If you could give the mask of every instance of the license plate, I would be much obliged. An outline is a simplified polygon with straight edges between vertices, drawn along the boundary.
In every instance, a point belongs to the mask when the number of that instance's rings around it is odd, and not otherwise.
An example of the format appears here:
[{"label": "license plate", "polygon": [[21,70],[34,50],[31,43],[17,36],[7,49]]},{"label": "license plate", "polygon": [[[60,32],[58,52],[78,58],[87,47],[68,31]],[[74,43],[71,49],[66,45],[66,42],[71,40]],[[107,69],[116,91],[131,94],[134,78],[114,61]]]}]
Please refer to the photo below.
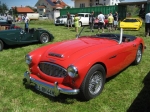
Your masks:
[{"label": "license plate", "polygon": [[54,94],[53,90],[47,88],[41,85],[36,84],[35,87],[36,89],[42,92],[51,96],[54,96]]}]

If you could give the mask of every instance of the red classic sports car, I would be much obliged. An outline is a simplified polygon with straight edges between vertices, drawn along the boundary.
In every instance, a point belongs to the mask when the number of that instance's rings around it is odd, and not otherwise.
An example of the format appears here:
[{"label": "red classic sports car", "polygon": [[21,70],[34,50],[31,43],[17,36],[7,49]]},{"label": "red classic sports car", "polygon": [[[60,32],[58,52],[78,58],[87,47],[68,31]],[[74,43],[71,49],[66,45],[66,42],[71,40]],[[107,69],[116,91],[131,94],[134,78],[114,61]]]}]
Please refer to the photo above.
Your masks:
[{"label": "red classic sports car", "polygon": [[105,83],[105,79],[112,76],[116,74],[128,66],[132,63],[136,64],[136,65],[140,63],[145,46],[142,38],[130,35],[126,35],[121,33],[122,34],[99,34],[91,36],[82,36],[75,39],[44,46],[28,53],[25,57],[26,62],[28,65],[30,71],[26,71],[24,74],[24,84],[30,85],[34,85],[36,89],[51,96],[57,96],[61,93],[71,95],[80,94],[84,100],[89,100],[99,95],[102,91]]}]

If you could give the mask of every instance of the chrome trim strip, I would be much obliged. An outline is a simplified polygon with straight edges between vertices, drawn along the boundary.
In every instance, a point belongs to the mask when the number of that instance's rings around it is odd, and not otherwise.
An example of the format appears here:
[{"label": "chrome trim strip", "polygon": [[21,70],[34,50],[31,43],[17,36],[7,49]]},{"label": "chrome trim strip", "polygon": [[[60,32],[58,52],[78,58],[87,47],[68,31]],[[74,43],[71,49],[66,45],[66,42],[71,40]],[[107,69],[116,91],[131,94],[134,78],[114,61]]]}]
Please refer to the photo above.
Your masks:
[{"label": "chrome trim strip", "polygon": [[30,85],[32,83],[34,84],[38,84],[46,88],[50,89],[54,92],[54,96],[57,96],[61,93],[71,95],[75,95],[79,93],[79,89],[74,89],[70,90],[62,88],[61,89],[58,85],[58,82],[56,82],[55,81],[54,86],[49,84],[47,84],[38,80],[34,79],[35,78],[30,77],[30,74],[27,70],[24,74],[24,78],[28,81],[25,83]]}]

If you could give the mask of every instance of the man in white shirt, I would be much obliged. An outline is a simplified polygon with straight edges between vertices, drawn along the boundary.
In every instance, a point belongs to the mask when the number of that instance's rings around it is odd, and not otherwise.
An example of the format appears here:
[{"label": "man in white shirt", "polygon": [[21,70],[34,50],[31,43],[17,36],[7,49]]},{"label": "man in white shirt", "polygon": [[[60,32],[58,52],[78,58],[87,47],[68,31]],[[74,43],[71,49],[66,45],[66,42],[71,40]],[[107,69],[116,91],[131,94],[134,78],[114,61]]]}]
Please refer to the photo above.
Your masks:
[{"label": "man in white shirt", "polygon": [[24,19],[25,23],[25,31],[28,32],[29,27],[29,23],[30,19],[26,16],[28,15],[25,15],[25,21]]},{"label": "man in white shirt", "polygon": [[102,33],[104,33],[104,23],[105,25],[104,21],[105,17],[102,13],[101,11],[100,14],[98,16],[99,21],[98,26],[98,33],[100,29],[102,29]]},{"label": "man in white shirt", "polygon": [[145,16],[145,35],[146,37],[149,36],[150,30],[150,10]]}]

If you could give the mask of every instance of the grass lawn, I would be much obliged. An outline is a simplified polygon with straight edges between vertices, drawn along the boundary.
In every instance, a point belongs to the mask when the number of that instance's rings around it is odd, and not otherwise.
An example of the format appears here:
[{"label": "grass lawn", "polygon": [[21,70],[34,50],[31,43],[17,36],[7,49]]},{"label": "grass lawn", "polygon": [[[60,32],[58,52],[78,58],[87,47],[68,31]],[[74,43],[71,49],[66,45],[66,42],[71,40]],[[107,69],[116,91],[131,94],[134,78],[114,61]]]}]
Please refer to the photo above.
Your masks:
[{"label": "grass lawn", "polygon": [[[140,36],[144,39],[147,48],[143,54],[141,63],[137,66],[130,66],[115,76],[111,78],[107,79],[104,89],[100,95],[94,99],[90,100],[91,101],[85,102],[81,101],[77,96],[61,95],[54,98],[50,96],[41,93],[37,91],[33,88],[25,88],[22,80],[24,76],[24,72],[28,69],[24,58],[27,53],[37,48],[46,45],[44,44],[34,44],[21,46],[11,47],[4,49],[0,54],[0,112],[127,112],[125,111],[132,112],[146,112],[150,111],[150,37],[144,37],[144,24],[139,31],[124,31],[124,33],[133,35]],[[51,22],[40,22],[30,22],[30,28],[34,27],[35,28],[43,28],[49,31],[54,35],[55,38],[52,42],[46,43],[49,44],[60,41],[67,40],[75,38],[76,33],[74,28],[69,29],[63,26],[56,26]],[[89,29],[86,27],[84,30],[82,35],[92,35],[98,33],[97,29],[93,32],[89,32]],[[25,24],[17,24],[23,27]],[[114,32],[119,33],[119,30]]]}]

